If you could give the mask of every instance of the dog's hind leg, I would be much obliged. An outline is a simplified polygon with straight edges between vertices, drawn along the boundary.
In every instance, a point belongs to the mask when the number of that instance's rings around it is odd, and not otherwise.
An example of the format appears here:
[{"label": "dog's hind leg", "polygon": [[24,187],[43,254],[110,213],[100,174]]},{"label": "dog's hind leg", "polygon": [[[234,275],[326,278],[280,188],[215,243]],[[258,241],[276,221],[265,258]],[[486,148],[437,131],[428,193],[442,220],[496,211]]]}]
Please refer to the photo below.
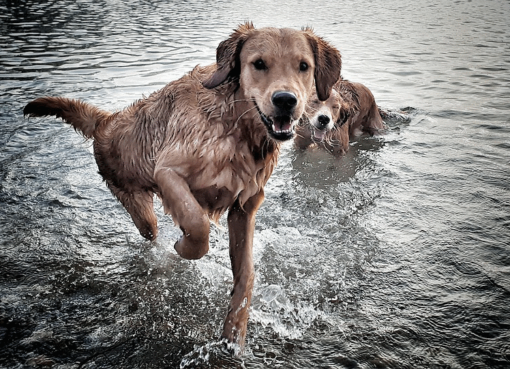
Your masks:
[{"label": "dog's hind leg", "polygon": [[156,169],[154,177],[160,193],[163,202],[165,213],[170,214],[176,225],[180,227],[183,232],[183,236],[177,241],[174,247],[180,256],[187,259],[198,259],[205,255],[209,249],[209,235],[210,227],[209,218],[192,193],[186,181],[170,168],[160,168]]},{"label": "dog's hind leg", "polygon": [[157,218],[154,211],[153,204],[153,193],[149,191],[141,191],[130,193],[120,190],[113,186],[109,186],[112,192],[119,200],[130,215],[141,235],[145,238],[152,241],[157,237],[158,230],[157,227]]},{"label": "dog's hind leg", "polygon": [[238,344],[243,349],[247,326],[249,305],[250,306],[255,275],[252,250],[255,225],[255,218],[257,211],[264,199],[264,193],[262,189],[259,193],[251,198],[241,207],[237,200],[228,213],[229,242],[230,256],[233,273],[234,285],[232,293],[232,297],[221,337]]}]

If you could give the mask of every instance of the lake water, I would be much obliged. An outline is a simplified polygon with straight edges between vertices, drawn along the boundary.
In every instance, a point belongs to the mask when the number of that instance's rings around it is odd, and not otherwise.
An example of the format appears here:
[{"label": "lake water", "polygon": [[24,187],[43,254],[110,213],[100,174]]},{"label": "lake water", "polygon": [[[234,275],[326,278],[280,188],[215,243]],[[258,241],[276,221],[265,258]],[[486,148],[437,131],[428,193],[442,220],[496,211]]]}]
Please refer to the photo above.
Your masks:
[{"label": "lake water", "polygon": [[[414,3],[392,0],[321,2],[307,0],[246,2],[242,1],[82,1],[56,0],[48,2],[1,0],[0,11],[0,368],[111,368],[510,368],[510,3],[506,1],[436,1]],[[321,151],[298,152],[291,143],[285,145],[277,168],[266,188],[266,199],[258,214],[254,248],[257,274],[244,356],[231,359],[215,344],[223,323],[232,282],[226,229],[212,227],[210,253],[197,262],[179,259],[172,246],[180,233],[158,205],[161,235],[154,244],[142,240],[126,212],[100,181],[90,143],[54,118],[26,119],[21,115],[24,104],[41,95],[60,95],[83,99],[107,110],[118,110],[183,75],[197,64],[213,63],[216,46],[240,23],[251,19],[256,26],[300,27],[309,25],[343,53],[343,77],[370,87],[379,105],[389,109],[409,108],[410,122],[388,122],[389,130],[383,137],[352,140],[349,154],[337,159]]]}]

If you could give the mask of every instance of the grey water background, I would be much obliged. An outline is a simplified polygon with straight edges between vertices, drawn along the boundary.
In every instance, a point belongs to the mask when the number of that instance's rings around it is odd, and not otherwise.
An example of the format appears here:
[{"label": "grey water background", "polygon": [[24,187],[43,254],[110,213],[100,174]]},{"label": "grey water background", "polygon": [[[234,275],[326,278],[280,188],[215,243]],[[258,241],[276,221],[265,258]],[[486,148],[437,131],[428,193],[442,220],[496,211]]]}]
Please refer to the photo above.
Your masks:
[{"label": "grey water background", "polygon": [[[81,1],[57,0],[45,2],[0,0],[0,368],[438,368],[510,368],[510,90],[509,1],[433,1],[418,3],[391,0],[324,2],[305,0],[283,1]],[[119,110],[187,72],[197,64],[213,63],[216,45],[247,19],[256,25],[299,28],[308,24],[343,53],[343,77],[369,86],[381,107],[395,109],[409,108],[410,122],[391,122],[384,137],[353,139],[348,155],[337,159],[321,151],[298,152],[291,144],[285,144],[278,167],[266,187],[266,200],[258,213],[254,249],[257,272],[245,355],[231,359],[216,343],[225,315],[232,283],[225,228],[212,228],[210,253],[197,262],[178,258],[172,246],[180,234],[158,204],[161,237],[153,244],[143,241],[126,213],[100,181],[90,143],[54,118],[25,120],[21,112],[27,101],[46,94],[83,99],[107,110]]]}]

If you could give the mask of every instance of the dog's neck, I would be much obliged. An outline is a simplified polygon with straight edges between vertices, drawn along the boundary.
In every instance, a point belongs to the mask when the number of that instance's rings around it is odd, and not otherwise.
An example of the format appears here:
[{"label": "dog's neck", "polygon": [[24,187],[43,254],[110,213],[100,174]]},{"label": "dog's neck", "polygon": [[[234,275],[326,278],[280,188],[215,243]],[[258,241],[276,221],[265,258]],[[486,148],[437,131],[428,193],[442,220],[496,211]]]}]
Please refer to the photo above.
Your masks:
[{"label": "dog's neck", "polygon": [[245,141],[248,145],[256,160],[264,160],[267,155],[271,156],[279,153],[280,143],[270,137],[265,126],[260,117],[253,99],[246,96],[240,87],[232,94],[232,127],[238,131],[236,138],[239,141]]}]

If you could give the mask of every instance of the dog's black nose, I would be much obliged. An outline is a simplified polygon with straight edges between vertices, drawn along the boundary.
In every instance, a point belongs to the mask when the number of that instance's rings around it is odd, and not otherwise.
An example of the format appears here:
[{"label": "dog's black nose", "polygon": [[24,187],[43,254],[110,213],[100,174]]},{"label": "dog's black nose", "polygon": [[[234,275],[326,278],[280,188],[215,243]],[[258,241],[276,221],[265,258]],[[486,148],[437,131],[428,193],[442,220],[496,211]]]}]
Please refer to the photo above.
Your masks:
[{"label": "dog's black nose", "polygon": [[272,102],[274,106],[278,108],[284,112],[292,112],[296,106],[298,102],[297,98],[292,92],[282,91],[278,91],[273,94],[272,98]]},{"label": "dog's black nose", "polygon": [[325,128],[329,123],[330,121],[330,117],[326,115],[319,115],[318,118],[318,122],[321,128]]}]

